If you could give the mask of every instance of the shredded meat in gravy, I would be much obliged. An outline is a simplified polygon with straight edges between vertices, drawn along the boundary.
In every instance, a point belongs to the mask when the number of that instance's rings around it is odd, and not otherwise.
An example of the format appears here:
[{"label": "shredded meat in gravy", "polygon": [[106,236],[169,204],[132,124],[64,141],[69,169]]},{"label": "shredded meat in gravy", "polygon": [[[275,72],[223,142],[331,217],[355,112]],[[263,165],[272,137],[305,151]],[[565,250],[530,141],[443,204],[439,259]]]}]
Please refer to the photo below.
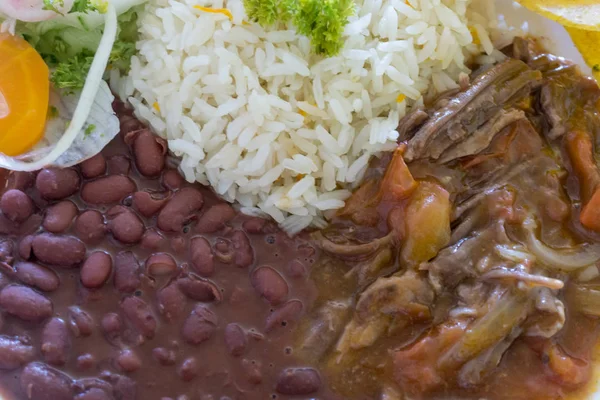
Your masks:
[{"label": "shredded meat in gravy", "polygon": [[580,75],[576,67],[557,57],[542,53],[533,42],[517,38],[502,63],[476,71],[463,91],[443,95],[426,110],[417,110],[400,121],[400,144],[391,159],[383,157],[372,165],[364,182],[326,230],[311,234],[315,244],[324,251],[311,273],[320,293],[312,311],[304,318],[297,333],[297,351],[304,361],[318,365],[334,391],[352,399],[557,399],[585,387],[592,374],[592,350],[598,338],[600,310],[600,179],[595,150],[600,139],[599,103],[600,91],[594,82]]}]

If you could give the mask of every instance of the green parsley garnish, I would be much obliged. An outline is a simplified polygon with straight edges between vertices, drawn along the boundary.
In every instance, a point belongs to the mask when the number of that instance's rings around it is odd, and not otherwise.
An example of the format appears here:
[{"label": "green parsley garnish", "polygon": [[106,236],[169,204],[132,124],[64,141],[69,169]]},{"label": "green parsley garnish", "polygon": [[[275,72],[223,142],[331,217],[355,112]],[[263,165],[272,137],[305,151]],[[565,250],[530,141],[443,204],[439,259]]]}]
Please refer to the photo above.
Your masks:
[{"label": "green parsley garnish", "polygon": [[59,115],[58,109],[54,106],[49,106],[47,115],[47,119],[52,119],[58,117]]},{"label": "green parsley garnish", "polygon": [[595,64],[592,69],[594,70],[592,71],[599,72],[600,72],[600,66],[599,64]]},{"label": "green parsley garnish", "polygon": [[43,0],[43,5],[42,9],[50,11],[53,11],[57,13],[62,14],[58,9],[57,6],[60,7],[64,6],[64,0]]},{"label": "green parsley garnish", "polygon": [[337,55],[343,46],[342,34],[345,26],[348,22],[348,18],[354,14],[355,8],[353,0],[243,0],[246,12],[250,19],[265,27],[281,22],[284,23],[290,21],[296,26],[298,32],[310,38],[315,52],[327,56]]},{"label": "green parsley garnish", "polygon": [[69,60],[57,64],[51,75],[51,80],[55,87],[63,89],[67,89],[67,93],[71,93],[76,89],[81,89],[83,86],[92,63],[94,56],[90,51],[82,51]]},{"label": "green parsley garnish", "polygon": [[93,124],[91,124],[87,126],[84,132],[85,136],[87,136],[91,134],[96,130],[96,126]]}]

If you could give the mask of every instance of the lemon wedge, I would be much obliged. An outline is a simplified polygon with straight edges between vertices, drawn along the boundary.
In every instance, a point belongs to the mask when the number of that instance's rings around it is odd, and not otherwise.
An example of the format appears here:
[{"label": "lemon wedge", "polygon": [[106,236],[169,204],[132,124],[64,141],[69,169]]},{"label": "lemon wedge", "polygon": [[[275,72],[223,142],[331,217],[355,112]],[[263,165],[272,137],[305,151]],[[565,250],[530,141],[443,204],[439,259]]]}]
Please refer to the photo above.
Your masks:
[{"label": "lemon wedge", "polygon": [[580,28],[586,30],[600,31],[600,1],[596,0],[517,0],[521,5],[566,27]]}]

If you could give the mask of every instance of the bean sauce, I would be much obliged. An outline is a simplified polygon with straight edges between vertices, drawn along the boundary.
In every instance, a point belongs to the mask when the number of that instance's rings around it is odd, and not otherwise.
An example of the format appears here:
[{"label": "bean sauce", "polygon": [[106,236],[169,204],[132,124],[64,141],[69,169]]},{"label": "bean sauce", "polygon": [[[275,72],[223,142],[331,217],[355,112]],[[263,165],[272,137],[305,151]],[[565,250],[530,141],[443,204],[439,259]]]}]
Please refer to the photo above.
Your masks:
[{"label": "bean sauce", "polygon": [[306,275],[316,254],[304,235],[289,239],[268,222],[239,214],[232,206],[218,199],[208,188],[184,181],[165,152],[166,143],[126,115],[135,132],[119,135],[102,152],[79,165],[65,170],[50,168],[34,173],[4,172],[1,183],[0,222],[5,221],[0,246],[0,393],[6,400],[175,399],[283,399],[309,395],[314,398],[333,399],[337,397],[325,389],[326,377],[294,356],[293,332],[299,320],[315,299],[315,288]]}]

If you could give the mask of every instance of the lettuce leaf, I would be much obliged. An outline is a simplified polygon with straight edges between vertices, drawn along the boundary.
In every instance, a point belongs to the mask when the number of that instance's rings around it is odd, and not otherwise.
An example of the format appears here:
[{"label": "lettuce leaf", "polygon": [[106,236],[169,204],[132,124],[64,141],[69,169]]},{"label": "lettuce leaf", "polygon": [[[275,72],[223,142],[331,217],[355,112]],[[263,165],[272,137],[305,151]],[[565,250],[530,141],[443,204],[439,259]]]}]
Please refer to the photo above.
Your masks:
[{"label": "lettuce leaf", "polygon": [[[51,80],[55,87],[65,89],[69,93],[82,88],[103,32],[103,26],[96,24],[95,16],[100,15],[96,10],[102,2],[98,0],[77,0],[73,6],[78,12],[39,23],[18,23],[16,32],[21,35],[39,52],[51,69]],[[110,55],[109,68],[116,68],[124,73],[128,71],[131,58],[135,52],[135,43],[137,39],[137,15],[139,8],[135,7],[146,0],[119,0],[112,3],[121,13],[118,18],[119,27],[118,36]]]}]

